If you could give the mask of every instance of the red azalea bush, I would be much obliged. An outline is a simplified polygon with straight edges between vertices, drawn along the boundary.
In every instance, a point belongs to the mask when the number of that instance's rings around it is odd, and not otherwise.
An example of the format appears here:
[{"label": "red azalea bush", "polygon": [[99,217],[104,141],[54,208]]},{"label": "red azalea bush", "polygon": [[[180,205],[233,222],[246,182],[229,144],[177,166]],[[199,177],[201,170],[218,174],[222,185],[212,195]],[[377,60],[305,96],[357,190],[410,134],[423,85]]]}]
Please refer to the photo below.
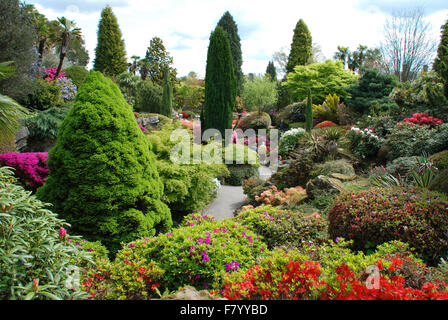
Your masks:
[{"label": "red azalea bush", "polygon": [[443,121],[442,120],[428,115],[428,114],[424,112],[422,113],[414,113],[412,117],[403,119],[403,122],[412,123],[419,125],[439,125],[443,123]]},{"label": "red azalea bush", "polygon": [[338,125],[331,121],[325,121],[318,123],[315,127],[316,129],[321,128],[323,128],[334,127]]},{"label": "red azalea bush", "polygon": [[48,169],[46,164],[48,157],[48,152],[42,152],[40,153],[6,153],[0,155],[0,165],[15,168],[15,175],[25,186],[35,190],[44,184],[46,179],[48,175]]},{"label": "red azalea bush", "polygon": [[[421,285],[421,289],[407,286],[403,272],[404,260],[397,256],[387,256],[383,259],[377,259],[374,265],[379,272],[377,278],[371,278],[364,272],[360,275],[352,271],[348,265],[343,262],[336,267],[336,281],[328,281],[323,266],[318,262],[305,259],[308,257],[299,255],[293,256],[285,255],[272,261],[264,259],[244,273],[228,274],[223,284],[220,294],[229,300],[246,299],[281,300],[285,299],[294,300],[376,300],[431,300],[448,299],[448,283],[433,283],[427,282]],[[387,263],[388,267],[384,267]]]},{"label": "red azalea bush", "polygon": [[448,241],[446,237],[446,231],[448,227],[448,218],[447,199],[440,194],[423,190],[404,188],[379,188],[357,193],[349,193],[341,195],[336,201],[329,214],[329,233],[331,238],[342,237],[354,241],[353,249],[363,250],[375,247],[380,244],[393,240],[398,240],[408,243],[428,262],[436,261],[448,252]]}]

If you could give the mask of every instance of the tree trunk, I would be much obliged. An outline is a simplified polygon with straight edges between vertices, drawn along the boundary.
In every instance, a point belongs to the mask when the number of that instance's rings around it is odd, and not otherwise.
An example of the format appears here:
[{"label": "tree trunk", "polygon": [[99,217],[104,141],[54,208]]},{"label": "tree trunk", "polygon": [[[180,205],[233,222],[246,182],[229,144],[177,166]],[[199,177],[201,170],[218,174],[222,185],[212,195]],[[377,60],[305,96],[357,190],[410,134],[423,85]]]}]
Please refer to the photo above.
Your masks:
[{"label": "tree trunk", "polygon": [[40,40],[39,42],[38,51],[39,55],[38,62],[41,67],[43,64],[43,60],[45,52],[46,38],[45,36],[45,38]]}]

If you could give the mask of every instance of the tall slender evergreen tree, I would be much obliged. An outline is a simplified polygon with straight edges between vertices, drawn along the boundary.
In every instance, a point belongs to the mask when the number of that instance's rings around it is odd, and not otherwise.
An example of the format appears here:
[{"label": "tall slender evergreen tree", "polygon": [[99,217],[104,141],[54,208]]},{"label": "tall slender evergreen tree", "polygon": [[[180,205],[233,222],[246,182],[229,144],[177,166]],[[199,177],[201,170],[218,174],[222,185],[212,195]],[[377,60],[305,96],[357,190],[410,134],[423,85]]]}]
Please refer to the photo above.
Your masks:
[{"label": "tall slender evergreen tree", "polygon": [[108,76],[117,76],[126,71],[128,66],[127,61],[124,41],[122,38],[122,34],[118,24],[117,19],[110,6],[106,6],[102,11],[98,29],[98,42],[95,51],[94,70],[99,71]]},{"label": "tall slender evergreen tree", "polygon": [[266,71],[266,75],[270,76],[271,81],[276,81],[277,79],[276,69],[272,60],[268,64]]},{"label": "tall slender evergreen tree", "polygon": [[211,34],[207,57],[206,73],[205,80],[205,95],[204,106],[201,113],[201,125],[202,131],[212,128],[220,131],[223,137],[225,136],[225,129],[229,129],[232,127],[233,111],[236,100],[236,83],[231,52],[230,47],[230,43],[227,34],[223,28],[218,26]]},{"label": "tall slender evergreen tree", "polygon": [[237,25],[232,16],[227,10],[219,21],[217,25],[223,28],[227,32],[230,43],[232,57],[237,89],[237,95],[241,96],[243,81],[244,83],[244,76],[242,70],[242,65],[243,61],[242,59],[241,40],[238,33],[238,29]]},{"label": "tall slender evergreen tree", "polygon": [[305,65],[309,62],[312,57],[312,39],[311,34],[307,26],[301,18],[297,23],[295,28],[290,52],[286,69],[287,72],[293,72],[296,65]]},{"label": "tall slender evergreen tree", "polygon": [[312,100],[311,89],[308,90],[307,106],[306,104],[305,115],[305,121],[306,130],[307,132],[311,132],[313,125],[313,111]]},{"label": "tall slender evergreen tree", "polygon": [[169,70],[165,69],[163,73],[164,75],[163,90],[162,103],[162,107],[161,114],[170,117],[172,116],[172,112],[173,92],[173,87],[170,80],[170,74]]},{"label": "tall slender evergreen tree", "polygon": [[433,67],[436,72],[440,75],[444,82],[444,94],[448,99],[448,20],[441,28],[441,40],[438,49],[436,58]]}]

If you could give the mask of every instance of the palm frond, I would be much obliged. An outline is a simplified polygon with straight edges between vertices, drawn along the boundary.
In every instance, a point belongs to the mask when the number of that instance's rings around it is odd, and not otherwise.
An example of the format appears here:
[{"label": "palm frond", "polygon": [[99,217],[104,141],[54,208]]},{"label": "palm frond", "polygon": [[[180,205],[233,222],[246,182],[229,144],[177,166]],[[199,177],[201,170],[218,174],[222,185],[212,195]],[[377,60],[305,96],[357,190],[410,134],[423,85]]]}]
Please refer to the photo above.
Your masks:
[{"label": "palm frond", "polygon": [[7,96],[0,94],[0,140],[5,141],[10,139],[14,137],[17,131],[20,127],[18,120],[24,118],[28,114],[28,110],[19,104],[11,98]]}]

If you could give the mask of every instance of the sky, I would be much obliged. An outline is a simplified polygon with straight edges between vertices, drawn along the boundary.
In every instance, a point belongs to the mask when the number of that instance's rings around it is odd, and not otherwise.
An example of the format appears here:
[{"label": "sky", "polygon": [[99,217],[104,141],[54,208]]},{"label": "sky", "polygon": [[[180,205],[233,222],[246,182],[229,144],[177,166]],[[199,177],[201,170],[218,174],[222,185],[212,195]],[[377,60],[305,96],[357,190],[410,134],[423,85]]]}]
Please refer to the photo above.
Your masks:
[{"label": "sky", "polygon": [[303,19],[310,31],[314,42],[320,46],[324,57],[331,60],[339,45],[355,50],[360,44],[375,48],[381,43],[384,22],[393,12],[418,7],[424,10],[426,19],[432,26],[431,34],[438,43],[440,39],[440,28],[448,19],[448,7],[447,0],[376,0],[278,0],[274,1],[256,0],[99,0],[24,0],[28,4],[34,4],[40,13],[44,14],[52,20],[62,16],[74,21],[82,30],[90,58],[89,67],[92,67],[97,41],[97,30],[101,11],[107,4],[111,6],[117,18],[125,42],[128,58],[134,55],[144,57],[150,41],[153,37],[161,38],[167,50],[172,57],[179,76],[187,75],[190,71],[194,71],[201,77],[205,76],[206,61],[210,35],[225,12],[229,11],[238,26],[243,56],[243,73],[264,74],[268,63],[275,52],[282,50],[288,54],[292,41],[293,31],[298,20]]}]

